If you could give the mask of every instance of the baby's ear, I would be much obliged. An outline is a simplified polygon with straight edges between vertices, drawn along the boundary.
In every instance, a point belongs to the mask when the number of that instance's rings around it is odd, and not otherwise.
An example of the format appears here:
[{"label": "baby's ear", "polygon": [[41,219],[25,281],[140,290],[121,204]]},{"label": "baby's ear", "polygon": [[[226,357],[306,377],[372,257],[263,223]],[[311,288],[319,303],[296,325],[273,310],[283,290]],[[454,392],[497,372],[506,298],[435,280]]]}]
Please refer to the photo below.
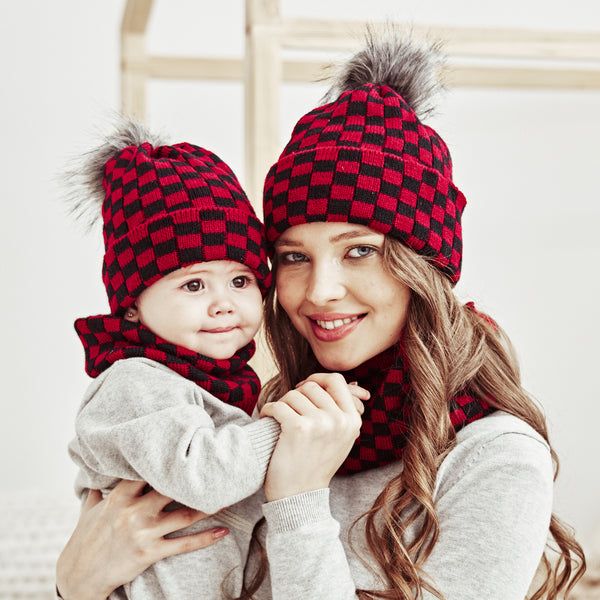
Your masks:
[{"label": "baby's ear", "polygon": [[127,309],[125,316],[125,320],[136,323],[140,322],[139,321],[139,315],[137,307],[134,304]]}]

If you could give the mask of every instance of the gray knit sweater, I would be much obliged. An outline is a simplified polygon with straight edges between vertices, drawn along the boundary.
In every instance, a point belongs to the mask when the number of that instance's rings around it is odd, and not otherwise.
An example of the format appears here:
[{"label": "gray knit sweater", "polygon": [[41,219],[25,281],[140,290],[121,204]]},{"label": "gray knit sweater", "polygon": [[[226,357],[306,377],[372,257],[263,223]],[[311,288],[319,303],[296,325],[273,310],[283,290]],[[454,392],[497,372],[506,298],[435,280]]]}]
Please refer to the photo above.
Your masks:
[{"label": "gray knit sweater", "polygon": [[[425,565],[425,570],[448,600],[523,600],[534,575],[546,542],[552,507],[553,468],[548,446],[541,437],[522,421],[505,413],[497,412],[467,426],[457,434],[457,445],[447,456],[437,473],[434,498],[440,525],[440,537]],[[369,508],[386,483],[402,469],[400,462],[347,477],[335,476],[328,490],[320,490],[266,504],[263,508],[267,523],[267,547],[271,576],[271,590],[267,586],[257,600],[347,600],[356,598],[355,589],[385,589],[385,585],[365,567],[348,543],[348,531],[352,523]],[[356,552],[364,557],[370,556],[359,526],[351,538]],[[414,526],[406,534],[407,540],[415,536]],[[430,600],[434,597],[425,592],[424,599]]]},{"label": "gray knit sweater", "polygon": [[[147,358],[131,358],[118,361],[94,380],[86,392],[76,418],[76,436],[69,446],[70,456],[80,468],[76,483],[76,492],[81,496],[86,489],[100,489],[106,493],[121,479],[146,481],[156,490],[180,503],[212,514],[249,497],[244,506],[244,516],[225,511],[181,532],[188,533],[222,525],[230,527],[231,533],[208,551],[176,556],[157,563],[124,588],[117,590],[110,598],[154,599],[171,598],[179,600],[221,597],[221,584],[233,566],[245,564],[253,524],[261,517],[262,487],[269,459],[279,435],[280,425],[271,418],[255,421],[240,409],[225,403],[167,367]],[[234,589],[241,587],[241,567],[230,574],[228,580]]]},{"label": "gray knit sweater", "polygon": [[[440,537],[424,569],[448,600],[522,600],[534,575],[546,541],[552,505],[553,470],[548,447],[541,437],[519,419],[504,413],[496,413],[464,427],[457,435],[457,446],[448,454],[437,474],[434,498],[440,523]],[[265,504],[261,491],[195,526],[199,531],[224,522],[231,530],[231,534],[209,548],[161,561],[127,586],[116,591],[111,598],[222,599],[222,584],[231,594],[239,593],[251,529],[263,513],[267,520],[261,537],[266,546],[270,572],[255,600],[356,600],[356,589],[385,589],[383,579],[363,565],[359,557],[370,559],[360,524],[353,532],[351,549],[348,538],[350,525],[371,506],[387,482],[402,470],[402,462],[348,476],[335,476],[330,487]],[[250,468],[264,476],[263,446],[272,448],[279,430],[263,420],[250,427],[247,447],[233,437],[231,451],[220,449],[229,457],[230,467],[225,460],[217,464],[224,472],[212,475],[217,487],[204,491],[212,506],[229,504],[238,485],[234,478],[241,477],[239,494],[247,494],[251,488],[243,474]],[[180,452],[157,477],[171,482],[177,490],[190,484],[185,480],[194,470],[186,464],[184,449],[194,444],[176,440],[192,417],[186,412],[171,435],[163,422],[155,441],[164,448],[166,434]],[[208,453],[199,463],[197,476],[207,482],[210,467],[203,463],[213,455]],[[174,394],[176,373],[154,395]],[[92,485],[94,471],[86,470],[79,481],[79,488]],[[138,387],[131,383],[137,395],[148,383],[147,368]],[[166,481],[156,481],[156,488],[168,495]],[[75,457],[80,456],[81,441],[71,444]],[[200,488],[196,487],[195,506],[202,508]],[[127,359],[148,363],[154,370],[166,369],[144,359]],[[147,442],[146,436],[129,440],[133,446]],[[129,472],[118,477],[147,478],[140,473],[135,477]],[[415,534],[415,527],[406,532],[407,541]],[[155,455],[157,446],[151,443],[147,451]],[[123,444],[130,434],[118,435]],[[95,397],[95,381],[88,396]],[[189,505],[189,492],[182,500]],[[114,447],[108,453],[114,462]],[[108,427],[100,421],[99,430]],[[229,500],[218,501],[221,495]]]}]

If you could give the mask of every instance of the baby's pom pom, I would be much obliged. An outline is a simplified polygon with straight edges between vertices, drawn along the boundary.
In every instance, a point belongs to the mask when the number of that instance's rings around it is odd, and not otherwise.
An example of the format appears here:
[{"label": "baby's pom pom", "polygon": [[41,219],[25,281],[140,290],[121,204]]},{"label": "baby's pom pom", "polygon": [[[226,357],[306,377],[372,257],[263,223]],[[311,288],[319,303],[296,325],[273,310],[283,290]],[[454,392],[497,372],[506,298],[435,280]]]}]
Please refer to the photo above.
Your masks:
[{"label": "baby's pom pom", "polygon": [[82,154],[74,159],[62,177],[65,189],[65,195],[69,211],[77,220],[82,220],[87,228],[91,228],[100,221],[102,204],[105,198],[105,193],[103,185],[104,171],[106,164],[109,160],[124,149],[130,146],[139,146],[147,142],[154,146],[163,144],[159,137],[149,132],[144,125],[120,116],[114,124],[112,133],[105,135],[100,145]]}]

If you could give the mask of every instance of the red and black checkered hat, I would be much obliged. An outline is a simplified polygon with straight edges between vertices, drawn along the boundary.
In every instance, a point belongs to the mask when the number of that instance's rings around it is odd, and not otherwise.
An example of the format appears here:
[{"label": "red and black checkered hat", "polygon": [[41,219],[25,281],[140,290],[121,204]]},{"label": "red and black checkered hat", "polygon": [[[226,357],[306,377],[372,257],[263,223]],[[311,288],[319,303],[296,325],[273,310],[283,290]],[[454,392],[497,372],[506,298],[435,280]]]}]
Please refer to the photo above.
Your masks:
[{"label": "red and black checkered hat", "polygon": [[[252,270],[264,295],[271,281],[263,227],[232,170],[218,156],[200,147],[187,143],[153,146],[140,126],[128,122],[123,124],[115,139],[91,154],[96,163],[96,173],[101,173],[103,195],[102,210],[105,250],[103,276],[112,314],[119,314],[132,304],[142,291],[164,275],[192,263],[216,260],[230,260],[244,264]],[[102,156],[108,160],[98,160]]]},{"label": "red and black checkered hat", "polygon": [[417,116],[418,107],[428,100],[436,86],[439,57],[436,46],[419,46],[392,33],[386,39],[378,40],[371,34],[366,49],[356,55],[342,68],[335,89],[337,99],[313,110],[299,120],[285,149],[268,173],[264,190],[264,214],[268,241],[272,245],[282,232],[295,225],[321,221],[357,223],[398,239],[417,252],[431,258],[435,265],[454,282],[459,280],[462,254],[461,214],[466,203],[464,196],[453,183],[450,153],[443,139]]}]

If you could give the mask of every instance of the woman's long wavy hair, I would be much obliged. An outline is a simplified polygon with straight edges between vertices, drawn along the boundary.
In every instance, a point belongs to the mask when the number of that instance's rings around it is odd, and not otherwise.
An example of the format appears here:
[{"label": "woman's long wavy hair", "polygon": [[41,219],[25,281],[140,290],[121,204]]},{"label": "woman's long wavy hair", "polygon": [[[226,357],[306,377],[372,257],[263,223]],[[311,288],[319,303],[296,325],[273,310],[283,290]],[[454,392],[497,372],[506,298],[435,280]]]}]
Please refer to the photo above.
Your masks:
[{"label": "woman's long wavy hair", "polygon": [[[463,390],[468,389],[494,406],[523,419],[548,442],[548,434],[544,415],[536,403],[522,388],[517,360],[509,340],[499,326],[467,305],[459,303],[448,279],[426,259],[399,242],[386,236],[383,248],[383,262],[391,273],[412,290],[405,331],[405,343],[413,390],[409,440],[404,452],[402,473],[390,481],[376,499],[371,509],[353,525],[364,519],[366,539],[372,557],[361,557],[365,565],[374,564],[386,580],[385,591],[358,590],[360,599],[417,600],[425,589],[443,600],[443,595],[427,577],[424,566],[438,538],[439,524],[433,498],[436,475],[441,462],[454,445],[456,436],[447,410],[447,400]],[[308,343],[296,330],[277,300],[274,285],[266,299],[265,330],[268,344],[278,367],[278,374],[265,385],[263,399],[276,400],[319,367]],[[539,587],[529,595],[531,600],[554,599],[569,592],[585,571],[585,557],[571,530],[552,514],[549,541],[538,571]],[[266,564],[263,554],[262,570],[247,588],[242,598],[250,598],[260,584]],[[409,525],[417,520],[421,523],[415,538],[405,545],[403,534]],[[555,452],[551,450],[556,478],[558,462]]]}]

